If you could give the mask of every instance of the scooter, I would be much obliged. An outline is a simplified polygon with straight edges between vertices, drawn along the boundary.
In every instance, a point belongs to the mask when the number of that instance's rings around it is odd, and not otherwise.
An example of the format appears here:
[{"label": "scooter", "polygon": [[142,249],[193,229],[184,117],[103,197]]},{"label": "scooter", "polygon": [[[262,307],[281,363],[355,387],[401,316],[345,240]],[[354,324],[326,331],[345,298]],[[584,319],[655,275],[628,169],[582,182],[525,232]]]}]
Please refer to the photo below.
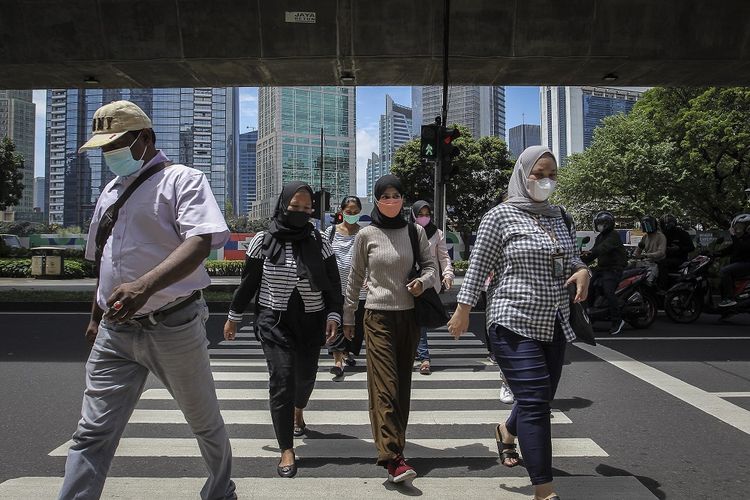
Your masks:
[{"label": "scooter", "polygon": [[666,315],[672,320],[678,323],[690,323],[696,321],[703,312],[714,314],[720,314],[723,318],[741,313],[750,313],[750,276],[745,276],[736,281],[733,299],[738,303],[734,306],[728,307],[718,307],[718,297],[714,296],[709,277],[712,264],[719,258],[713,251],[697,256],[683,266],[679,280],[666,294],[664,303]]},{"label": "scooter", "polygon": [[[634,267],[625,270],[616,291],[622,319],[636,329],[646,329],[656,320],[658,303],[648,279],[651,271],[648,267]],[[603,294],[597,294],[593,306],[588,309],[588,314],[591,321],[610,321],[609,305]],[[591,286],[597,286],[594,282]]]}]

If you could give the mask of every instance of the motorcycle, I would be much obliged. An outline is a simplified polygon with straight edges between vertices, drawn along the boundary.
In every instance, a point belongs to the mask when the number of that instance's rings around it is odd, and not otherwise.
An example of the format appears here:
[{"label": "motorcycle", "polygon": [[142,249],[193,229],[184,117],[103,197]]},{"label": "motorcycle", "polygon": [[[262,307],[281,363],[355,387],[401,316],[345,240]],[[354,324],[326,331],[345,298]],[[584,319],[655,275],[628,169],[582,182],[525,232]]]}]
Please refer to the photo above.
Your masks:
[{"label": "motorcycle", "polygon": [[664,300],[665,312],[670,319],[678,323],[690,323],[696,321],[703,312],[714,314],[720,314],[722,318],[741,313],[750,313],[750,276],[743,277],[736,281],[733,299],[738,303],[734,306],[718,308],[718,299],[714,295],[709,277],[712,266],[719,257],[714,253],[709,252],[697,256],[683,266],[678,283],[671,287],[667,293]]},{"label": "motorcycle", "polygon": [[[622,319],[636,329],[646,329],[656,320],[658,305],[656,296],[653,292],[653,287],[649,282],[649,277],[652,271],[647,267],[633,267],[625,270],[615,292],[621,311]],[[609,306],[605,297],[600,292],[596,298],[593,305],[588,310],[588,314],[591,321],[610,321]],[[597,286],[594,282],[591,286]]]}]

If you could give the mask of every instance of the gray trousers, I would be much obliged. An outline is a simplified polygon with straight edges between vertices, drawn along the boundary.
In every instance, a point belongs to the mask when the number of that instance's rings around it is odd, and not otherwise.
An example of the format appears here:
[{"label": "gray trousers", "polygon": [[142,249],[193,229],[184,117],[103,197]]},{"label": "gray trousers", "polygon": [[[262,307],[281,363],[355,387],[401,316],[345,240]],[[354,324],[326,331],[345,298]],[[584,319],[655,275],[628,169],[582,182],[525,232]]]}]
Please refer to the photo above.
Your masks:
[{"label": "gray trousers", "polygon": [[153,373],[164,385],[177,402],[198,442],[199,448],[208,468],[209,476],[200,493],[202,499],[236,499],[234,484],[231,480],[231,448],[219,407],[209,361],[205,324],[208,318],[208,310],[204,300],[201,299],[170,315],[156,326],[143,327],[137,322],[118,324],[101,321],[96,340],[86,364],[86,387],[83,399],[81,416],[66,462],[64,480],[59,499],[100,499],[106,477],[122,433],[141,395],[149,372]]}]

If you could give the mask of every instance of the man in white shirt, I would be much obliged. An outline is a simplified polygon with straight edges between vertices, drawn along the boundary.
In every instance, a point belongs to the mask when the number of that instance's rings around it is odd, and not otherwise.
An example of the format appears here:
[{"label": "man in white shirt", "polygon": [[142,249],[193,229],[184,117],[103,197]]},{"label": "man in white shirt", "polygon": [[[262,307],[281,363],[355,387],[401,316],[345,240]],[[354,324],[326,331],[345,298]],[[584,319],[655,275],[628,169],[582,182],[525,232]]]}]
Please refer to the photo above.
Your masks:
[{"label": "man in white shirt", "polygon": [[[95,208],[86,248],[87,260],[100,260],[99,281],[86,336],[93,345],[86,367],[86,382],[81,417],[69,451],[60,499],[99,498],[120,437],[140,397],[149,371],[159,378],[176,400],[196,437],[210,475],[200,493],[203,499],[236,499],[235,486],[231,479],[231,447],[220,412],[210,368],[205,327],[209,312],[200,291],[211,283],[202,263],[212,249],[222,247],[230,234],[203,172],[171,162],[155,146],[156,138],[149,118],[139,107],[129,101],[118,101],[100,107],[94,115],[92,137],[79,151],[101,147],[104,160],[116,177],[104,188]],[[96,236],[106,211],[140,175],[149,174],[155,165],[162,167],[136,188],[121,208],[106,243],[97,247]]]}]

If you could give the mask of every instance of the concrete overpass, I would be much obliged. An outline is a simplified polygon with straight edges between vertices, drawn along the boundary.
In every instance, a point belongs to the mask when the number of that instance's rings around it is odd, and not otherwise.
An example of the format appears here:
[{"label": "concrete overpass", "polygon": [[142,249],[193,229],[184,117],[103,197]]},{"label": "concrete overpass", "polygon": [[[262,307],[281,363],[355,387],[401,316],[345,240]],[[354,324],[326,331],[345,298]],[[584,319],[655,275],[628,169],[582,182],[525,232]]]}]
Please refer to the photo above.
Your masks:
[{"label": "concrete overpass", "polygon": [[[433,0],[0,0],[0,88],[141,87],[293,85],[386,85],[433,84],[441,82],[443,1]],[[651,85],[746,85],[750,80],[750,1],[740,0],[452,0],[451,14],[451,82],[470,84],[576,84],[632,86]]]}]

